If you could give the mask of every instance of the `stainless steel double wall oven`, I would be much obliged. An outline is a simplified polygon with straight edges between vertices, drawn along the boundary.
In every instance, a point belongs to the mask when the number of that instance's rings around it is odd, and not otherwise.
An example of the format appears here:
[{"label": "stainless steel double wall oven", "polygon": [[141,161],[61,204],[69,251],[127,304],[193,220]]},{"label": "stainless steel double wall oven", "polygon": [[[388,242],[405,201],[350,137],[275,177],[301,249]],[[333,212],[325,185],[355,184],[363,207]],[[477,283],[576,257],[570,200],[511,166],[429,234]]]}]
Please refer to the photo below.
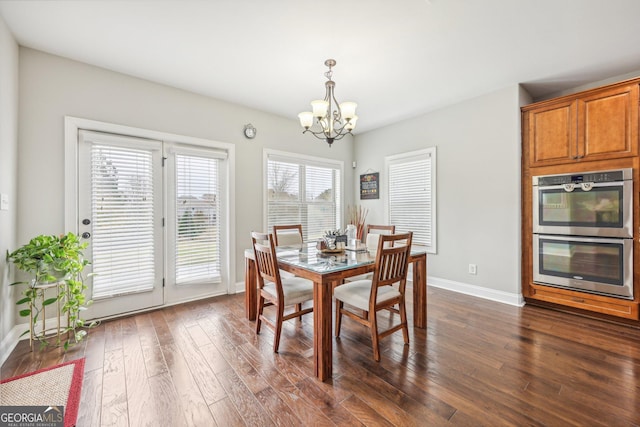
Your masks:
[{"label": "stainless steel double wall oven", "polygon": [[535,283],[627,299],[633,299],[633,191],[632,168],[624,169],[578,173],[562,175],[534,176],[533,181],[533,278]]}]

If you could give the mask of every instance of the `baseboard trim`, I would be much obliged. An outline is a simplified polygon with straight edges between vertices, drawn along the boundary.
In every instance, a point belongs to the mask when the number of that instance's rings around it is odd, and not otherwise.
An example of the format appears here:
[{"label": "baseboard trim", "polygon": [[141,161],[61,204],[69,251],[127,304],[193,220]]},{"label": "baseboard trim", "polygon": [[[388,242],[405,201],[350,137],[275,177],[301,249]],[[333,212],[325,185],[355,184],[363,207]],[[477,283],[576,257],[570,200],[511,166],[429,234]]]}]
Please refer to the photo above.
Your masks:
[{"label": "baseboard trim", "polygon": [[516,294],[468,284],[447,279],[430,276],[428,278],[428,285],[431,286],[456,292],[481,298],[506,304],[522,307],[525,303],[524,299],[521,293]]},{"label": "baseboard trim", "polygon": [[237,282],[235,285],[235,293],[241,293],[245,292],[245,282],[243,281],[241,282]]},{"label": "baseboard trim", "polygon": [[[29,325],[28,324],[21,324],[15,325],[0,343],[0,366],[2,366],[17,345],[20,339],[20,335],[26,330],[28,330]],[[24,337],[28,338],[28,333]]]}]

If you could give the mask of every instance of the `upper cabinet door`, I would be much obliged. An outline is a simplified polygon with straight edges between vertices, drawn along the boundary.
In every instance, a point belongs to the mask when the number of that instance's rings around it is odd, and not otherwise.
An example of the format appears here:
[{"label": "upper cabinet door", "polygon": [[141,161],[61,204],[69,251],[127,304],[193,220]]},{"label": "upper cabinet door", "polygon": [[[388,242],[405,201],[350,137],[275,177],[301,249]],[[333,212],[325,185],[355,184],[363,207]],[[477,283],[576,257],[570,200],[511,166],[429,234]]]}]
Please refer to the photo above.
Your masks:
[{"label": "upper cabinet door", "polygon": [[525,115],[526,131],[529,142],[530,166],[537,166],[565,163],[577,158],[576,132],[577,118],[577,103],[573,100],[545,106],[528,111]]},{"label": "upper cabinet door", "polygon": [[578,160],[599,160],[622,157],[635,156],[638,152],[638,85],[635,84],[598,92],[578,100],[578,135],[579,145]]},{"label": "upper cabinet door", "polygon": [[523,116],[524,134],[529,150],[529,166],[533,167],[636,156],[638,152],[638,109],[639,95],[638,84],[629,84],[606,89],[598,89],[578,94],[573,97],[563,97],[556,102],[550,101],[539,106],[525,107]]}]

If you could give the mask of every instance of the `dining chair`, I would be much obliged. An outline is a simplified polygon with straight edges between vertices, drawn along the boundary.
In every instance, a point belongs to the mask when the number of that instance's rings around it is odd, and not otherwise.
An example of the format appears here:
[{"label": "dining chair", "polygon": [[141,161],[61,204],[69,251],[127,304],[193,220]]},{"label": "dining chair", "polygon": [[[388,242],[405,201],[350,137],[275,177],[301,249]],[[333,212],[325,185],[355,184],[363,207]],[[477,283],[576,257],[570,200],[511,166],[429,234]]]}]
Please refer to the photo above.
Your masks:
[{"label": "dining chair", "polygon": [[[402,329],[405,345],[409,345],[409,340],[406,311],[405,296],[406,281],[412,238],[412,232],[403,234],[380,235],[376,255],[375,267],[372,279],[366,279],[349,282],[335,288],[334,293],[336,301],[336,315],[335,336],[339,338],[342,316],[344,315],[369,328],[371,333],[373,351],[375,360],[380,362],[379,340]],[[381,310],[387,310],[400,315],[400,323],[393,326],[382,332],[378,330],[377,312]],[[397,282],[399,287],[393,287]],[[393,308],[397,303],[398,309]]]},{"label": "dining chair", "polygon": [[[273,233],[275,244],[275,246],[292,246],[301,245],[303,242],[303,233],[301,224],[294,224],[290,225],[273,225]],[[294,274],[280,269],[281,278],[286,279],[296,277]],[[301,306],[299,305],[295,307],[297,311],[301,311]]]},{"label": "dining chair", "polygon": [[376,234],[394,234],[395,232],[395,225],[378,225],[368,224],[366,230],[366,235],[367,235],[372,232]]},{"label": "dining chair", "polygon": [[[304,315],[313,311],[313,306],[302,309],[302,303],[313,300],[313,282],[309,280],[295,276],[287,278],[281,278],[277,260],[273,235],[264,233],[251,232],[252,242],[257,270],[258,292],[258,310],[256,324],[256,334],[260,333],[262,321],[274,331],[274,352],[278,352],[283,322],[290,319]],[[266,306],[275,306],[275,319],[273,322],[263,314]],[[293,311],[285,315],[284,308],[294,306]]]},{"label": "dining chair", "polygon": [[[385,234],[395,234],[395,225],[367,225],[365,239],[365,245],[368,251],[373,251],[377,250],[379,236]],[[368,279],[372,279],[372,273],[367,273],[361,275],[350,277],[344,279],[345,282],[350,282],[358,280]]]},{"label": "dining chair", "polygon": [[291,225],[273,225],[273,233],[275,241],[275,246],[284,246],[301,244],[303,241],[303,233],[301,224],[295,224]]}]

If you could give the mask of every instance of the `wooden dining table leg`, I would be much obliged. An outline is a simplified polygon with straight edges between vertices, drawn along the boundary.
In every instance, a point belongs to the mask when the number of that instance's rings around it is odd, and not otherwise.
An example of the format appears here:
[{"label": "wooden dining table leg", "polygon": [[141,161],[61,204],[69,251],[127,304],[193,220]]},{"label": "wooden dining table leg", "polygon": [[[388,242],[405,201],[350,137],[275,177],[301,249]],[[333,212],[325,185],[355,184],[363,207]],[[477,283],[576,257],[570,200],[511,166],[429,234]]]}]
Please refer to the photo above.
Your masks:
[{"label": "wooden dining table leg", "polygon": [[249,257],[245,257],[245,310],[247,318],[252,321],[256,319],[257,313],[257,277],[255,261]]},{"label": "wooden dining table leg", "polygon": [[426,253],[422,256],[417,257],[413,264],[413,283],[414,327],[424,329],[427,327],[427,285],[426,280],[427,276]]},{"label": "wooden dining table leg", "polygon": [[329,282],[314,282],[314,374],[320,381],[324,381],[332,377],[332,286],[333,284]]}]

